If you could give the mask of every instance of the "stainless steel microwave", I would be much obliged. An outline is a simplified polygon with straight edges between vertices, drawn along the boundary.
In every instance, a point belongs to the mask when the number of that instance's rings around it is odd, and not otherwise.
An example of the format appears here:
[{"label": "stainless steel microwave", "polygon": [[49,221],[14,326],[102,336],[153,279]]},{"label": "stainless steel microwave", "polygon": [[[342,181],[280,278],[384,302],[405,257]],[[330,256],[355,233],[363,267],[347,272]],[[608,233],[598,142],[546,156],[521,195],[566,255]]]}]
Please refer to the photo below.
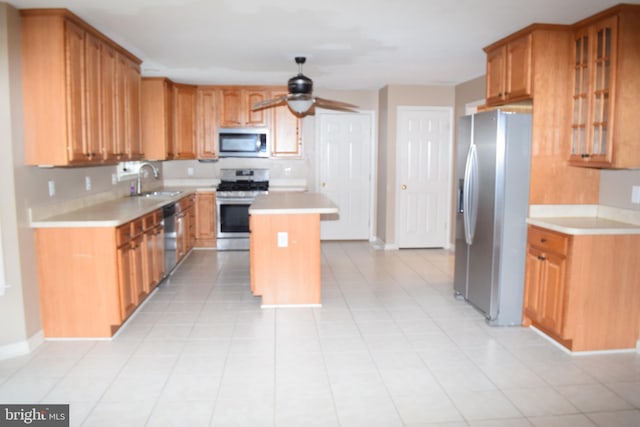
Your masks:
[{"label": "stainless steel microwave", "polygon": [[269,157],[269,131],[265,128],[220,128],[218,131],[218,138],[219,144],[218,151],[219,157],[246,157],[265,158]]}]

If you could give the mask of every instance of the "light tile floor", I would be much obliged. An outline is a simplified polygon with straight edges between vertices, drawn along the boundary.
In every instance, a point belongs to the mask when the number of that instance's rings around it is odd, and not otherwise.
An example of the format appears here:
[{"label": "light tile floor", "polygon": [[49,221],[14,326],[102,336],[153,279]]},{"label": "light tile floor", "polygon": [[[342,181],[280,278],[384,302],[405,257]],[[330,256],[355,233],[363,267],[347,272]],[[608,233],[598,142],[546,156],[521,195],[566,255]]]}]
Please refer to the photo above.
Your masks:
[{"label": "light tile floor", "polygon": [[30,355],[0,362],[0,403],[71,403],[71,425],[100,426],[340,426],[344,427],[397,426],[640,426],[640,354],[635,352],[601,355],[568,355],[529,329],[489,327],[471,306],[453,298],[452,283],[453,254],[442,250],[375,251],[365,242],[326,242],[322,244],[323,308],[260,309],[260,300],[249,293],[248,252],[194,251],[111,341],[48,341]]}]

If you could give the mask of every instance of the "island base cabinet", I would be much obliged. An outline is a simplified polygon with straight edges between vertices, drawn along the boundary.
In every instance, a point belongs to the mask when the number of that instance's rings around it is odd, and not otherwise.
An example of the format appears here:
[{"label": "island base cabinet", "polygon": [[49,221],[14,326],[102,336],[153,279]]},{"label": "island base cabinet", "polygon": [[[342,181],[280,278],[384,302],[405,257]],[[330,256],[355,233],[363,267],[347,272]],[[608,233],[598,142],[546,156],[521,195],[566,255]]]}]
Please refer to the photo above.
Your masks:
[{"label": "island base cabinet", "polygon": [[256,296],[262,296],[262,305],[321,305],[320,214],[269,214],[267,215],[250,215],[250,237],[251,291]]},{"label": "island base cabinet", "polygon": [[627,349],[635,348],[640,337],[640,287],[637,282],[640,275],[640,263],[628,254],[637,254],[640,249],[640,235],[568,235],[530,226],[528,241],[527,279],[525,285],[525,292],[523,326],[533,325],[572,351],[585,351]]},{"label": "island base cabinet", "polygon": [[116,246],[116,235],[113,228],[45,228],[35,230],[41,315],[44,336],[48,338],[101,337],[111,337],[117,330],[123,321],[120,305],[120,295]]}]

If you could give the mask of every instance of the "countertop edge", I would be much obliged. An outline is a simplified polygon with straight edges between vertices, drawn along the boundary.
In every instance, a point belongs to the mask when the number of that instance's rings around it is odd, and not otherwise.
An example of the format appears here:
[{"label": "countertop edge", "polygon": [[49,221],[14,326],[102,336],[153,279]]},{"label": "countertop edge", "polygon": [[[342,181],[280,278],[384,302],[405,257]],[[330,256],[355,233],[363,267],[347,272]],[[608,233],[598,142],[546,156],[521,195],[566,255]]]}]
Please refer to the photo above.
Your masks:
[{"label": "countertop edge", "polygon": [[332,214],[340,212],[337,208],[290,208],[256,209],[249,208],[249,213],[253,215],[266,215],[289,214]]},{"label": "countertop edge", "polygon": [[630,227],[610,228],[587,228],[571,227],[555,224],[551,222],[552,218],[527,218],[526,222],[528,224],[536,226],[571,235],[615,235],[636,234],[640,234],[640,227],[633,226],[633,224],[629,224]]}]

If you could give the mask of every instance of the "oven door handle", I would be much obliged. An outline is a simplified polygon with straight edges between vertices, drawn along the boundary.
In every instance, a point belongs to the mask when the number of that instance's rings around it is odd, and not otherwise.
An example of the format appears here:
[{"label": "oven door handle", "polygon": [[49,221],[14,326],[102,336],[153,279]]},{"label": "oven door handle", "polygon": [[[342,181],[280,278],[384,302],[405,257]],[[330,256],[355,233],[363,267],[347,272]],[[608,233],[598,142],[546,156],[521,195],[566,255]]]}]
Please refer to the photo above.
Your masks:
[{"label": "oven door handle", "polygon": [[255,199],[256,198],[243,198],[223,197],[216,197],[216,203],[219,205],[225,204],[229,205],[248,204],[252,204]]}]

